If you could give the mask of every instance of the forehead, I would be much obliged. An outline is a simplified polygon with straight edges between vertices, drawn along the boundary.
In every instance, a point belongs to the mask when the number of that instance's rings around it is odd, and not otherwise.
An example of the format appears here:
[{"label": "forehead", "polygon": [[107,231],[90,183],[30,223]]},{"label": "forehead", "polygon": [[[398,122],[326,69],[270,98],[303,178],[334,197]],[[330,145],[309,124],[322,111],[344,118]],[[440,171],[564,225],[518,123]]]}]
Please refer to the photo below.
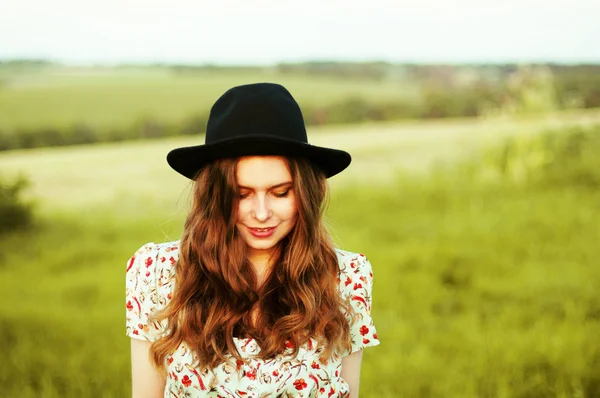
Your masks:
[{"label": "forehead", "polygon": [[258,189],[265,189],[273,186],[279,184],[292,181],[292,177],[287,162],[284,157],[274,156],[247,156],[239,159],[236,169],[237,184],[243,186]]}]

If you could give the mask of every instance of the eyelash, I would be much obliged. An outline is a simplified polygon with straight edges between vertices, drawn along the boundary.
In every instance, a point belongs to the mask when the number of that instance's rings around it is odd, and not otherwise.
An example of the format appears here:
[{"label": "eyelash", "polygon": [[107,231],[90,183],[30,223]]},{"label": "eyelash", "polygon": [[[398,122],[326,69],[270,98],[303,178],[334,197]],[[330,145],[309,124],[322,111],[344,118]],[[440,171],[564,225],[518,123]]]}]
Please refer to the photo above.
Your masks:
[{"label": "eyelash", "polygon": [[[288,190],[282,193],[274,193],[273,195],[278,198],[285,198],[289,196],[290,190]],[[244,199],[248,197],[249,195],[249,193],[245,193],[247,194],[240,194],[239,197],[240,199]]]},{"label": "eyelash", "polygon": [[288,196],[290,192],[290,190],[288,190],[282,193],[278,193],[274,194],[276,197],[280,198],[284,198]]}]

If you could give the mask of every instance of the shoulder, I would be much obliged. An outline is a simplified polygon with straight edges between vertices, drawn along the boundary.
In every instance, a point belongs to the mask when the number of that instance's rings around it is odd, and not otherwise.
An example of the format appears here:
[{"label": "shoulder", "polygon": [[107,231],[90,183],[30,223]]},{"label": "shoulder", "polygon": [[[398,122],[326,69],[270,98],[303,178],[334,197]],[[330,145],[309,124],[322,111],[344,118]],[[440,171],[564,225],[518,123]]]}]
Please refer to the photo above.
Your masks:
[{"label": "shoulder", "polygon": [[127,272],[138,270],[142,268],[147,269],[148,271],[157,269],[162,264],[165,266],[171,266],[175,264],[179,256],[179,241],[174,241],[170,242],[158,243],[150,242],[145,244],[135,251],[135,252],[130,258],[127,265]]},{"label": "shoulder", "polygon": [[153,260],[160,255],[170,254],[170,256],[174,256],[178,257],[179,252],[179,248],[180,240],[175,241],[159,243],[151,242],[145,244],[138,249],[131,258],[130,261],[138,261],[142,258],[147,259],[149,258]]},{"label": "shoulder", "polygon": [[158,243],[150,242],[145,244],[137,250],[129,260],[127,266],[128,283],[137,285],[141,282],[146,285],[152,285],[159,287],[166,284],[171,281],[174,275],[175,265],[179,257],[179,241],[173,241],[171,242]]},{"label": "shoulder", "polygon": [[156,303],[165,304],[170,295],[174,278],[175,269],[175,265],[179,257],[179,241],[159,243],[150,242],[143,245],[131,256],[127,263],[126,280],[128,289],[146,297],[150,295]]},{"label": "shoulder", "polygon": [[371,264],[365,254],[336,249],[338,260],[340,266],[339,287],[341,295],[349,304],[352,309],[352,313],[346,313],[350,326],[350,331],[352,346],[350,353],[355,352],[364,348],[380,344],[371,314],[373,278],[373,272]]},{"label": "shoulder", "polygon": [[134,253],[127,262],[126,281],[127,334],[132,337],[153,341],[163,333],[165,325],[155,321],[151,318],[156,312],[162,310],[168,303],[172,297],[175,265],[179,254],[179,241],[159,243],[150,242],[145,244]]},{"label": "shoulder", "polygon": [[336,253],[338,258],[338,262],[340,269],[340,289],[343,294],[348,295],[355,294],[357,290],[365,291],[365,292],[370,294],[373,277],[373,272],[371,264],[365,254],[347,251],[340,249],[336,249]]},{"label": "shoulder", "polygon": [[372,278],[372,267],[370,263],[365,254],[347,251],[337,248],[335,250],[337,256],[341,274],[354,274],[367,275]]}]

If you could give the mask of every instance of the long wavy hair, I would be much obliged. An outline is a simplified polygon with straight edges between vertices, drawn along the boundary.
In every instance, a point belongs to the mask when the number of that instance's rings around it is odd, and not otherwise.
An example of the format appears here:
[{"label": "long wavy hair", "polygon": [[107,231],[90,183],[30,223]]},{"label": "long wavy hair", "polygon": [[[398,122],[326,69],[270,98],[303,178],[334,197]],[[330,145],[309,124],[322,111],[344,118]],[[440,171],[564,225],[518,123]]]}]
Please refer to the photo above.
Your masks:
[{"label": "long wavy hair", "polygon": [[252,337],[260,347],[260,357],[267,360],[293,347],[292,355],[297,355],[299,347],[313,337],[322,349],[321,356],[325,358],[350,348],[349,326],[344,314],[352,310],[339,294],[339,267],[332,240],[323,223],[323,216],[328,190],[326,177],[307,160],[300,158],[285,158],[291,174],[298,210],[297,221],[288,235],[279,242],[278,257],[264,283],[259,287],[257,276],[246,255],[246,244],[236,230],[239,196],[236,175],[237,159],[225,159],[214,162],[202,169],[196,177],[192,208],[186,220],[180,246],[179,259],[175,266],[175,285],[172,298],[165,309],[155,316],[158,321],[167,320],[169,333],[151,345],[151,357],[156,368],[164,369],[164,360],[184,341],[202,368],[213,368],[231,358],[244,362],[236,347],[234,338]]}]

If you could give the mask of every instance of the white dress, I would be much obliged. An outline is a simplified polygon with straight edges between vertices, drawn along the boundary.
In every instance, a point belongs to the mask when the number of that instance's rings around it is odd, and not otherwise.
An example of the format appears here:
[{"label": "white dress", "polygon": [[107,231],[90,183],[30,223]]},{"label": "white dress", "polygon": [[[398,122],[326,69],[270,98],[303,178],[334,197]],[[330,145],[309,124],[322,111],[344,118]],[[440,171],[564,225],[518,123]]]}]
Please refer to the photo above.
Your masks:
[{"label": "white dress", "polygon": [[[233,397],[237,398],[290,397],[346,397],[349,393],[349,386],[340,376],[342,356],[334,354],[328,361],[320,361],[315,339],[301,346],[295,358],[283,353],[271,359],[265,360],[254,357],[261,349],[252,338],[241,339],[233,338],[241,357],[249,359],[248,363],[237,362],[236,366],[224,363],[209,371],[203,371],[192,366],[194,361],[190,351],[183,342],[174,353],[166,358],[167,377],[164,396],[172,398],[191,397]],[[167,327],[166,323],[149,323],[149,315],[165,307],[171,298],[174,285],[174,268],[179,252],[179,241],[159,244],[149,243],[140,248],[127,263],[126,284],[126,330],[129,337],[153,342],[164,333]],[[352,352],[380,344],[370,313],[373,275],[371,265],[364,255],[340,250],[336,250],[340,267],[339,289],[342,297],[350,302],[357,316],[353,319],[347,314],[352,340]]]}]

